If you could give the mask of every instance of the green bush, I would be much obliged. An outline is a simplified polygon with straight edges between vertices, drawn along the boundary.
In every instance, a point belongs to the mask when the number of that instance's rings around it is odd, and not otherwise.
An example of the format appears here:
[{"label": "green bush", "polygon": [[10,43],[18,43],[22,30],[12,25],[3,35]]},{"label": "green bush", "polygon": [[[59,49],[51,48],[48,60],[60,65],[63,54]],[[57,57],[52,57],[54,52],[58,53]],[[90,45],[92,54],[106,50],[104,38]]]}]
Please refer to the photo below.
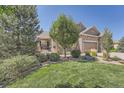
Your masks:
[{"label": "green bush", "polygon": [[113,48],[109,51],[113,52],[117,52],[118,50],[119,49]]},{"label": "green bush", "polygon": [[71,54],[73,58],[77,58],[80,57],[81,52],[79,51],[81,50],[73,50],[72,49]]},{"label": "green bush", "polygon": [[24,56],[20,55],[18,56],[16,56],[12,58],[3,60],[3,63],[0,64],[0,82],[6,82],[6,83],[12,80],[14,80],[19,77],[21,77],[25,75],[24,72],[27,71],[33,67],[40,65],[39,64],[37,61],[36,57],[34,56],[22,55]]},{"label": "green bush", "polygon": [[39,62],[42,63],[48,60],[48,56],[42,53],[38,53],[37,55],[36,53],[36,56]]},{"label": "green bush", "polygon": [[85,56],[91,56],[90,53],[90,51],[85,51]]},{"label": "green bush", "polygon": [[92,56],[97,56],[97,52],[95,51],[91,51],[90,54]]},{"label": "green bush", "polygon": [[49,53],[49,60],[51,61],[55,61],[55,62],[60,60],[60,58],[59,54],[55,53],[51,53],[50,55]]}]

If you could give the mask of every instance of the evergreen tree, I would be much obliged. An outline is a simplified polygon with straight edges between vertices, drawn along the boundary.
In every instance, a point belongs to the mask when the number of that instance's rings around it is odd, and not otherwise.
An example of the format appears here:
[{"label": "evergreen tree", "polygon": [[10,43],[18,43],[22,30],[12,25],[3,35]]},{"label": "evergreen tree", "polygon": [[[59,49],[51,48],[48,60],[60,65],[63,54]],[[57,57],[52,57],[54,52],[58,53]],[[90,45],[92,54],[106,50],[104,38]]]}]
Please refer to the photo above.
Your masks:
[{"label": "evergreen tree", "polygon": [[9,15],[3,12],[1,15],[0,20],[0,43],[3,45],[0,45],[0,50],[1,54],[0,55],[6,56],[5,55],[7,54],[3,54],[6,52],[11,55],[16,55],[17,53],[22,54],[26,54],[26,53],[30,54],[34,54],[35,53],[36,45],[36,36],[39,32],[40,34],[39,23],[38,16],[36,10],[36,6],[11,6],[14,10],[14,14]]},{"label": "evergreen tree", "polygon": [[4,58],[9,57],[15,55],[16,55],[16,47],[15,43],[13,39],[13,32],[12,31],[16,28],[15,24],[16,26],[16,19],[14,15],[15,14],[9,14],[9,16],[6,12],[5,10],[5,12],[3,11],[1,15],[0,13],[0,58]]},{"label": "evergreen tree", "polygon": [[113,45],[112,34],[107,27],[106,29],[105,27],[103,38],[103,47],[106,53],[106,59],[107,61],[109,57],[109,53],[110,51],[113,47]]},{"label": "evergreen tree", "polygon": [[35,52],[36,47],[36,43],[35,39],[37,34],[40,32],[39,27],[39,23],[38,16],[36,10],[36,6],[16,6],[15,9],[15,15],[17,19],[17,24],[15,30],[13,32],[15,41],[17,48],[17,52],[18,50],[21,54],[30,53],[31,53],[31,54]]},{"label": "evergreen tree", "polygon": [[1,5],[0,8],[0,14],[1,14],[5,13],[9,15],[13,13],[14,13],[14,7],[5,5]]}]

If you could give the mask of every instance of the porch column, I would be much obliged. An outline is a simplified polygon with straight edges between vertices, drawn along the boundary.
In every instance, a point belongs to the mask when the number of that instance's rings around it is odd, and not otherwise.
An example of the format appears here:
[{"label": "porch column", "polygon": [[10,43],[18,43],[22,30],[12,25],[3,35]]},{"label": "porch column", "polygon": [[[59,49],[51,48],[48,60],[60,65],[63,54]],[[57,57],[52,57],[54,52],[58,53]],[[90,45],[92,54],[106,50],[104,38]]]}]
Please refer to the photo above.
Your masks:
[{"label": "porch column", "polygon": [[53,40],[54,39],[51,39],[51,52],[55,51],[54,50],[53,45],[54,47]]},{"label": "porch column", "polygon": [[82,48],[83,46],[82,42],[83,44],[82,39],[80,36],[79,41],[79,46],[81,53],[83,52]]},{"label": "porch column", "polygon": [[97,42],[97,52],[99,52],[99,40],[97,40],[96,44]]}]

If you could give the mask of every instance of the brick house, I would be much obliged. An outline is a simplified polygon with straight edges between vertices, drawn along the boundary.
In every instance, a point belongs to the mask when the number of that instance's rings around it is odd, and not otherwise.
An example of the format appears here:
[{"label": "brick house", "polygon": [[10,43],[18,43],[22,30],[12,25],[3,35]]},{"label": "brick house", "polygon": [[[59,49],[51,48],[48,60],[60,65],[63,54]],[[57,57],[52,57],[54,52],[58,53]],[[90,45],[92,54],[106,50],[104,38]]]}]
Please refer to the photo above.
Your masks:
[{"label": "brick house", "polygon": [[[78,25],[82,27],[82,30],[79,35],[79,39],[77,43],[76,42],[76,46],[82,53],[84,52],[92,49],[96,49],[98,51],[96,52],[101,52],[102,50],[102,42],[101,38],[102,40],[102,35],[95,26],[89,27],[90,28],[83,27],[85,26],[81,24],[83,23],[79,24]],[[44,32],[38,36],[37,37],[38,40],[40,41],[37,46],[38,46],[38,51],[45,52],[57,52],[61,49],[60,48],[59,44],[58,44],[52,40],[52,39],[49,34],[49,32]]]}]

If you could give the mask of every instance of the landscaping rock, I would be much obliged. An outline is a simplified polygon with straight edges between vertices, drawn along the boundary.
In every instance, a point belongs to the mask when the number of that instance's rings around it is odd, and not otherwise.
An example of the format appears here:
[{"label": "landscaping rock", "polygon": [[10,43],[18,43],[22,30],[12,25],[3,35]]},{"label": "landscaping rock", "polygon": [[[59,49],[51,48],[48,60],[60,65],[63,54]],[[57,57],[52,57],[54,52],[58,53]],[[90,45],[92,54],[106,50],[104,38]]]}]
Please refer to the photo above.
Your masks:
[{"label": "landscaping rock", "polygon": [[1,83],[0,84],[0,88],[6,87],[5,86],[5,84]]},{"label": "landscaping rock", "polygon": [[89,61],[95,61],[95,57],[94,57],[87,55],[82,57],[84,58],[82,59]]}]

